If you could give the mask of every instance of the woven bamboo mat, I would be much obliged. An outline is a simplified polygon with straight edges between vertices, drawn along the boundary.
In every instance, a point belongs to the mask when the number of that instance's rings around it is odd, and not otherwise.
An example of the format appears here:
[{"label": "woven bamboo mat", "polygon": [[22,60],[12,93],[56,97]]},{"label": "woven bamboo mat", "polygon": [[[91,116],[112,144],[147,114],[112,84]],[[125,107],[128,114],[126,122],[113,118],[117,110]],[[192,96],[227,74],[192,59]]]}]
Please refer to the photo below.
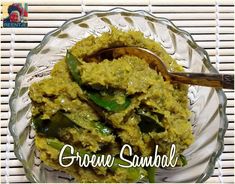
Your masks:
[{"label": "woven bamboo mat", "polygon": [[[10,115],[9,108],[9,98],[14,88],[14,81],[16,74],[25,63],[28,52],[33,48],[38,45],[46,33],[60,26],[67,19],[80,16],[92,10],[107,10],[116,7],[121,7],[132,10],[145,10],[150,12],[157,16],[165,17],[170,19],[179,27],[191,33],[196,42],[202,47],[206,49],[214,66],[218,69],[220,73],[234,73],[234,1],[230,0],[193,0],[189,1],[177,0],[144,0],[140,1],[134,0],[118,0],[112,1],[90,0],[73,1],[71,0],[57,0],[53,1],[45,0],[30,0],[28,3],[28,28],[1,28],[1,183],[13,183],[11,182],[23,183],[28,182],[21,164],[16,158],[13,151],[13,140],[8,130],[8,124]],[[234,183],[234,90],[224,90],[228,99],[226,111],[229,121],[229,125],[225,137],[225,147],[223,153],[217,162],[212,177],[206,182],[215,183]]]}]

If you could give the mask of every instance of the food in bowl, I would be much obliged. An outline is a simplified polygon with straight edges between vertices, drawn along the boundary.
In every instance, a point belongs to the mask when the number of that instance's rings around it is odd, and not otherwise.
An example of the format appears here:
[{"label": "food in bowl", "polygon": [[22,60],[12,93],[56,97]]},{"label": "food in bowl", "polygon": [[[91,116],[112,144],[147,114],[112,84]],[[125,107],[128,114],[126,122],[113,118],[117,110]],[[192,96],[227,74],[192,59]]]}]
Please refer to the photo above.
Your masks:
[{"label": "food in bowl", "polygon": [[[189,120],[190,112],[188,108],[187,85],[181,84],[173,84],[169,81],[164,81],[161,74],[150,68],[144,60],[137,57],[128,55],[118,58],[108,58],[99,63],[93,62],[85,62],[83,58],[93,54],[102,49],[120,46],[136,46],[146,48],[156,53],[172,71],[183,71],[182,67],[163,49],[159,43],[144,37],[142,33],[133,30],[126,32],[114,28],[98,37],[90,36],[78,42],[69,50],[64,58],[56,63],[49,77],[31,85],[29,95],[32,101],[32,120],[37,134],[35,140],[36,147],[40,152],[40,158],[48,166],[65,172],[73,176],[78,182],[135,182],[151,175],[151,169],[144,167],[117,167],[117,163],[124,163],[119,157],[123,145],[127,144],[131,146],[134,154],[145,157],[154,155],[156,146],[160,155],[169,155],[172,143],[176,148],[175,158],[179,157],[177,164],[182,166],[185,162],[182,152],[192,144],[194,138]],[[71,145],[79,152],[81,157],[85,155],[111,155],[115,158],[113,167],[81,167],[75,163],[68,167],[63,167],[59,162],[60,150],[67,144]],[[129,150],[123,152],[126,159],[131,159]]]}]

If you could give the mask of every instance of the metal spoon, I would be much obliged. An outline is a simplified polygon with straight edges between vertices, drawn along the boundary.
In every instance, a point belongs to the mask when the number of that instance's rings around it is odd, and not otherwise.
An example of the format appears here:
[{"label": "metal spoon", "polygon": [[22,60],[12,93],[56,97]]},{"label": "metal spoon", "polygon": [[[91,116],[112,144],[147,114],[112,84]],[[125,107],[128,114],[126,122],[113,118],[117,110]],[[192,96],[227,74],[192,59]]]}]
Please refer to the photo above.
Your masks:
[{"label": "metal spoon", "polygon": [[164,63],[156,54],[151,51],[144,48],[136,47],[116,47],[114,48],[110,48],[99,51],[96,53],[91,55],[84,58],[85,61],[90,62],[100,62],[105,59],[111,59],[118,58],[125,55],[133,55],[145,60],[149,65],[151,68],[161,73],[165,80],[168,80],[172,82],[177,82],[187,84],[205,86],[211,87],[220,88],[234,89],[234,75],[226,74],[204,73],[197,73],[175,72],[170,72],[167,68]]}]

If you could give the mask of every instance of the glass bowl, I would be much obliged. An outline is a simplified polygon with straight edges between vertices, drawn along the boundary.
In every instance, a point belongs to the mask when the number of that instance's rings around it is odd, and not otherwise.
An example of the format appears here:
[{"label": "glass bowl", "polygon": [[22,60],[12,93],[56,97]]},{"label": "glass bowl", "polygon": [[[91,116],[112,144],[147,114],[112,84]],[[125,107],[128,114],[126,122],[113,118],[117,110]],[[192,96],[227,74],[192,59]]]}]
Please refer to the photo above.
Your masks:
[{"label": "glass bowl", "polygon": [[[207,53],[195,43],[190,34],[177,28],[172,22],[164,18],[156,17],[144,11],[131,11],[119,8],[116,8],[108,11],[93,11],[82,17],[70,19],[59,28],[47,34],[39,45],[28,53],[26,64],[17,75],[15,89],[10,99],[11,116],[10,121],[9,128],[14,140],[15,145],[14,150],[17,157],[22,163],[27,177],[31,182],[74,182],[73,178],[62,172],[56,171],[44,165],[39,158],[39,152],[35,149],[34,140],[35,133],[31,125],[31,102],[28,93],[29,86],[33,83],[42,79],[50,74],[50,71],[55,63],[66,54],[66,50],[72,46],[78,41],[91,35],[99,36],[104,32],[110,31],[110,24],[124,31],[132,29],[143,32],[144,36],[159,42],[166,51],[188,72],[218,73],[211,64]],[[190,120],[192,125],[195,141],[184,153],[188,161],[187,166],[174,168],[162,169],[158,169],[156,176],[156,182],[203,182],[207,180],[213,172],[216,160],[221,155],[223,148],[224,135],[228,125],[227,117],[225,113],[226,99],[225,95],[222,90],[208,87],[194,86],[189,86],[188,96],[190,103],[189,107],[192,113]]]}]

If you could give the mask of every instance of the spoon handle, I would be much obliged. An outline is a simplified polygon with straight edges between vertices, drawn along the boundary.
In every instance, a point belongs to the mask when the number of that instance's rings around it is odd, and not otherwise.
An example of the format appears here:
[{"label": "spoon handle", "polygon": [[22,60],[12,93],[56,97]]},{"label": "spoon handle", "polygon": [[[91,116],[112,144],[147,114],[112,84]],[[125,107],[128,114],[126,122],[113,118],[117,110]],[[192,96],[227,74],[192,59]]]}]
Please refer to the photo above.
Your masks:
[{"label": "spoon handle", "polygon": [[171,72],[170,75],[171,80],[175,82],[180,82],[182,83],[195,85],[206,86],[210,87],[221,88],[234,89],[234,75],[226,74],[220,74],[202,73],[187,73]]}]

